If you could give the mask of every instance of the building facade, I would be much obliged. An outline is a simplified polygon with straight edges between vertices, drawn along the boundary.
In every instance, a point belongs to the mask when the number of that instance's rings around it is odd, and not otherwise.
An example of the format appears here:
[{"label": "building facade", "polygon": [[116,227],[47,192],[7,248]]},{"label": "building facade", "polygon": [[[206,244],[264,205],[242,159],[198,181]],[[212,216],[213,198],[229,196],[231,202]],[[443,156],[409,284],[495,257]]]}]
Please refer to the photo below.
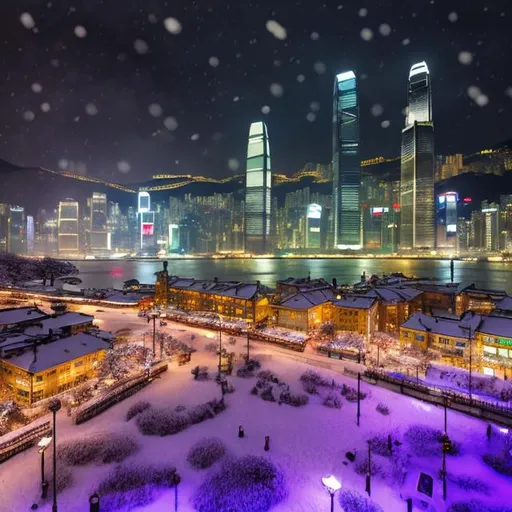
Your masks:
[{"label": "building facade", "polygon": [[413,65],[409,74],[408,97],[408,109],[405,127],[402,132],[401,167],[401,189],[400,193],[401,223],[400,245],[402,249],[408,250],[421,249],[434,249],[435,243],[434,169],[435,165],[434,140],[434,127],[432,117],[432,99],[430,75],[426,62]]},{"label": "building facade", "polygon": [[255,122],[250,125],[247,158],[245,200],[245,251],[257,254],[264,254],[270,250],[271,206],[271,191],[272,181],[269,137],[266,125],[262,122]]},{"label": "building facade", "polygon": [[359,133],[359,106],[356,76],[352,70],[336,75],[333,99],[333,209],[334,219],[333,226],[334,232],[333,241],[335,249],[361,249],[361,233],[360,189],[361,185],[361,167]]},{"label": "building facade", "polygon": [[79,253],[80,248],[79,213],[79,202],[73,199],[67,199],[59,203],[58,218],[58,250],[60,254],[71,254],[75,255]]},{"label": "building facade", "polygon": [[108,226],[107,221],[108,217],[107,202],[107,198],[106,194],[94,192],[90,200],[90,219],[89,234],[90,232],[89,248],[91,252],[105,253],[108,249]]}]

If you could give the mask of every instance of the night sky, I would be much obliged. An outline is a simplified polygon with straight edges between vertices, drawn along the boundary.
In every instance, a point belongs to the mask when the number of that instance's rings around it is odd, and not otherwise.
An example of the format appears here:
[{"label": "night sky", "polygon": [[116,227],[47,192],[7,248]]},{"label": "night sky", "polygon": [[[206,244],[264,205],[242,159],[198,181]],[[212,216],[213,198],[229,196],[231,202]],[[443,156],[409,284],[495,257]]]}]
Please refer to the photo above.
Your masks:
[{"label": "night sky", "polygon": [[427,60],[433,79],[433,109],[436,132],[436,153],[472,152],[512,137],[512,67],[510,63],[512,12],[509,1],[446,0],[360,1],[285,0],[259,2],[214,0],[84,0],[80,1],[1,0],[0,32],[3,36],[0,52],[4,79],[0,82],[0,157],[16,164],[75,170],[99,177],[126,182],[140,180],[157,173],[223,175],[243,170],[249,122],[262,119],[268,123],[274,172],[294,173],[306,162],[330,162],[333,74],[354,68],[360,79],[362,158],[399,155],[409,67],[419,60]]}]

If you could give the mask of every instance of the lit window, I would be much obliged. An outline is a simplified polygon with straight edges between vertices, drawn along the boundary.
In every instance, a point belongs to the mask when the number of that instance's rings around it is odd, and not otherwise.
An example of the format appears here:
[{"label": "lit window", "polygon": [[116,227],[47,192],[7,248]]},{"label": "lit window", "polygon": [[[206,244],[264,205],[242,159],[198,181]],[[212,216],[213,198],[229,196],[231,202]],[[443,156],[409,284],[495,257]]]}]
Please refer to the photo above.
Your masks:
[{"label": "lit window", "polygon": [[483,351],[486,353],[490,354],[495,355],[497,354],[497,350],[495,347],[491,347],[483,345]]}]

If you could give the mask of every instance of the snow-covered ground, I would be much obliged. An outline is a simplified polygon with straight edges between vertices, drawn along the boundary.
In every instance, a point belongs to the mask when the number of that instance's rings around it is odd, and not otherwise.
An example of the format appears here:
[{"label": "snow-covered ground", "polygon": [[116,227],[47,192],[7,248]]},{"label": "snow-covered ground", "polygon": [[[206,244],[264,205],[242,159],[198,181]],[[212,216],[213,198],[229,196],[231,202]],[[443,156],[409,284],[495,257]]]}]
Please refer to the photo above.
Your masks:
[{"label": "snow-covered ground", "polygon": [[[422,424],[443,430],[444,411],[440,408],[366,384],[361,390],[370,394],[362,403],[360,428],[356,424],[356,404],[342,398],[342,409],[331,409],[324,406],[320,397],[311,395],[309,405],[298,408],[265,401],[249,393],[257,378],[229,378],[236,391],[226,396],[227,410],[213,418],[169,437],[149,437],[140,434],[134,420],[125,422],[126,411],[137,401],[146,400],[158,407],[194,406],[220,396],[220,388],[214,381],[200,382],[193,379],[190,369],[197,364],[208,366],[212,374],[216,373],[217,357],[201,349],[216,338],[216,333],[170,323],[165,330],[198,350],[192,357],[192,364],[180,367],[172,363],[167,372],[145,389],[84,424],[75,427],[64,410],[58,414],[57,432],[59,441],[83,437],[98,432],[110,431],[133,434],[141,445],[141,450],[125,461],[132,465],[164,462],[174,464],[182,478],[179,490],[179,512],[192,512],[191,497],[210,471],[216,471],[216,464],[210,470],[194,470],[186,460],[189,448],[202,438],[214,436],[223,440],[231,453],[238,456],[252,454],[267,456],[284,470],[290,492],[287,500],[274,508],[274,512],[315,512],[329,509],[329,497],[321,483],[321,477],[332,473],[341,479],[343,487],[364,493],[364,477],[355,473],[352,463],[346,464],[345,452],[356,450],[357,461],[366,458],[366,440],[371,434],[393,432],[393,440],[412,424]],[[486,423],[448,411],[448,430],[451,438],[462,445],[461,455],[448,458],[448,475],[470,475],[490,485],[493,494],[485,496],[463,490],[450,481],[448,485],[449,503],[475,497],[501,506],[512,492],[512,479],[502,476],[481,462],[481,454],[487,450]],[[17,512],[30,509],[31,504],[38,501],[40,489],[40,459],[35,446],[0,465],[1,512]],[[333,370],[315,368],[326,380],[355,387],[355,381],[340,375],[346,362],[331,360],[313,353],[287,355],[290,351],[280,348],[252,342],[251,355],[261,361],[263,369],[272,371],[290,386],[292,392],[304,393],[298,377],[312,366],[301,361],[309,361],[313,364],[326,362]],[[68,512],[89,511],[88,498],[115,465],[72,468],[74,483],[59,495],[59,509]],[[133,311],[99,312],[87,306],[79,310],[99,317],[101,329],[116,330],[125,327],[141,333],[148,330],[148,324]],[[400,490],[390,483],[389,476],[372,478],[372,499],[387,512],[406,510],[406,505],[400,498]],[[174,491],[168,488],[153,505],[137,509],[154,512],[174,510]],[[412,458],[414,472],[422,468],[436,477],[441,466],[441,457]],[[378,403],[385,403],[391,411],[387,417],[375,411]],[[389,463],[386,458],[374,454],[374,459],[389,473]],[[239,339],[234,349],[236,353],[245,351],[245,337]],[[270,452],[263,451],[264,437],[270,435]],[[243,425],[246,438],[238,439],[238,425]],[[45,503],[38,510],[51,511],[51,503]],[[47,453],[47,468],[52,458]],[[339,505],[335,502],[335,511],[341,511]]]}]

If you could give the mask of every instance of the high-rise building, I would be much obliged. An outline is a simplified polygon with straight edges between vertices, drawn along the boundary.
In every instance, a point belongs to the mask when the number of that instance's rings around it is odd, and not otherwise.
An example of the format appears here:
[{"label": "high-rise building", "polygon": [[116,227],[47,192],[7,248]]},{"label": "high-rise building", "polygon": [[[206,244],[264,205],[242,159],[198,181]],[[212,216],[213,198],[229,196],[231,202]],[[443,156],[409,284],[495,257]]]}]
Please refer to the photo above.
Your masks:
[{"label": "high-rise building", "polygon": [[9,205],[4,203],[0,203],[0,251],[6,252],[8,248],[8,242],[9,220],[10,213],[9,210]]},{"label": "high-rise building", "polygon": [[35,238],[35,232],[34,217],[29,214],[26,218],[26,248],[28,254],[33,254],[34,250]]},{"label": "high-rise building", "polygon": [[7,245],[7,251],[16,254],[26,254],[27,250],[26,225],[26,218],[24,208],[20,206],[10,206],[9,211],[9,223]]},{"label": "high-rise building", "polygon": [[58,220],[58,251],[62,254],[79,254],[79,202],[69,198],[59,203]]},{"label": "high-rise building", "polygon": [[434,168],[435,164],[434,149],[434,128],[432,118],[432,107],[430,73],[425,62],[413,65],[409,75],[408,98],[408,108],[406,122],[406,126],[402,131],[401,172],[401,187],[400,196],[401,218],[400,248],[405,250],[433,248],[435,244],[435,212],[434,189]]},{"label": "high-rise building", "polygon": [[266,125],[262,122],[255,122],[250,126],[247,156],[246,189],[245,196],[245,251],[257,254],[264,254],[270,250],[271,198],[271,165],[269,139]]},{"label": "high-rise building", "polygon": [[500,195],[500,249],[508,251],[512,250],[512,194]]},{"label": "high-rise building", "polygon": [[458,195],[456,192],[446,192],[437,196],[436,219],[436,247],[442,249],[455,249],[457,246],[457,225],[458,213],[457,209]]},{"label": "high-rise building", "polygon": [[485,249],[489,252],[494,252],[499,250],[500,224],[500,209],[499,205],[493,202],[483,201],[481,213],[484,214],[485,230]]},{"label": "high-rise building", "polygon": [[94,192],[90,201],[90,214],[89,223],[90,221],[89,232],[90,236],[89,243],[89,248],[91,252],[105,252],[108,250],[108,246],[107,203],[107,194]]},{"label": "high-rise building", "polygon": [[306,224],[306,248],[311,249],[320,249],[321,245],[321,228],[322,210],[322,206],[314,203],[307,206]]},{"label": "high-rise building", "polygon": [[352,70],[336,75],[335,80],[333,100],[333,177],[334,247],[338,249],[361,249],[361,222],[360,201],[361,167],[359,137],[359,107],[356,76]]}]

